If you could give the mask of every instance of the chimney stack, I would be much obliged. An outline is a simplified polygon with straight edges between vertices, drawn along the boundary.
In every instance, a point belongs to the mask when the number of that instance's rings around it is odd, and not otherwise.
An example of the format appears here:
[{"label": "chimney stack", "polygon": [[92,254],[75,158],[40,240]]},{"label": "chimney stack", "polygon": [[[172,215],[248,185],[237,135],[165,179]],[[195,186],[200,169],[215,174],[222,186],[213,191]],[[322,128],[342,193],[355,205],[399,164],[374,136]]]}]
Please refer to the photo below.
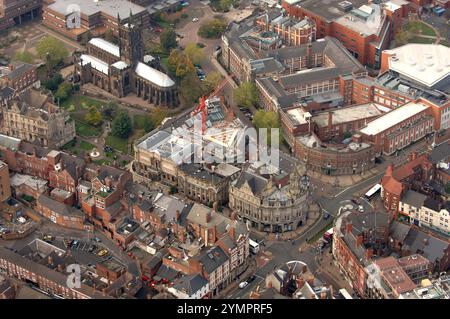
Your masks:
[{"label": "chimney stack", "polygon": [[330,130],[332,128],[333,118],[333,113],[334,112],[330,111],[328,113],[328,129]]},{"label": "chimney stack", "polygon": [[347,223],[346,226],[346,233],[351,233],[352,231],[352,223]]},{"label": "chimney stack", "polygon": [[231,228],[230,226],[229,233],[230,237],[234,239],[235,237],[235,228],[233,225]]},{"label": "chimney stack", "polygon": [[176,221],[179,221],[180,217],[180,211],[178,210],[176,210]]},{"label": "chimney stack", "polygon": [[414,151],[410,153],[408,157],[409,162],[410,161],[414,161],[413,160],[417,159],[418,155],[419,154],[415,151]]}]

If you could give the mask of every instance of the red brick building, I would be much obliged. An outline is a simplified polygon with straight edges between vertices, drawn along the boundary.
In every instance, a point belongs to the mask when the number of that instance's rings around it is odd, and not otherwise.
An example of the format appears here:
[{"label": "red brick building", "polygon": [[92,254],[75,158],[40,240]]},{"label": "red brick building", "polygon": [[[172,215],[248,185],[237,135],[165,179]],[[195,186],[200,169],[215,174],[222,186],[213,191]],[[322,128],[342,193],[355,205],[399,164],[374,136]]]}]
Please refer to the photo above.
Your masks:
[{"label": "red brick building", "polygon": [[393,110],[378,118],[370,122],[358,132],[362,135],[362,141],[371,143],[374,147],[377,154],[385,154],[390,155],[400,150],[421,139],[434,131],[434,118],[431,114],[430,107],[424,103],[417,103],[411,102]]},{"label": "red brick building", "polygon": [[2,80],[3,84],[10,87],[18,92],[20,92],[26,88],[32,85],[38,81],[37,70],[37,66],[29,64],[20,62],[10,64],[9,69],[10,72],[3,77]]},{"label": "red brick building", "polygon": [[404,192],[412,187],[417,183],[420,185],[425,182],[430,180],[431,177],[434,176],[434,165],[429,160],[427,154],[419,156],[415,151],[408,156],[408,162],[394,169],[393,164],[389,165],[381,182],[382,187],[381,192],[381,196],[386,210],[395,217],[397,216],[399,208],[399,204],[401,197]]},{"label": "red brick building", "polygon": [[45,195],[41,195],[37,200],[35,209],[40,214],[54,223],[63,227],[76,229],[81,230],[92,230],[92,225],[86,224],[85,223],[86,216],[83,212],[70,206],[68,206],[53,199]]},{"label": "red brick building", "polygon": [[400,27],[403,19],[409,14],[408,2],[399,0],[392,1],[384,4],[383,6],[372,4],[365,0],[352,1],[352,2],[339,0],[329,1],[324,1],[308,0],[304,1],[294,0],[283,0],[282,5],[289,15],[299,18],[307,17],[315,22],[317,31],[317,38],[328,36],[334,37],[341,41],[346,48],[363,64],[376,69],[380,67],[381,53],[382,50],[388,48],[391,39]]}]

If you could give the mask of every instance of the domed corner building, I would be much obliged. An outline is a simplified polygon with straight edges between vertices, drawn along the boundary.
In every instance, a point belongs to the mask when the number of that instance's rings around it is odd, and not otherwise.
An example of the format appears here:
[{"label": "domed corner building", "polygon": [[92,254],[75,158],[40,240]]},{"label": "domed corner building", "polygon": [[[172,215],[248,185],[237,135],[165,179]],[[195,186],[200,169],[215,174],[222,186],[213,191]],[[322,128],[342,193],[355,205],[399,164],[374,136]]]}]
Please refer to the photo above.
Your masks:
[{"label": "domed corner building", "polygon": [[248,169],[242,171],[241,175],[230,185],[229,196],[229,206],[233,210],[248,224],[259,231],[278,233],[295,230],[305,224],[308,217],[310,198],[309,180],[303,166],[296,165],[295,169],[287,176],[281,174],[264,177],[257,173]]}]

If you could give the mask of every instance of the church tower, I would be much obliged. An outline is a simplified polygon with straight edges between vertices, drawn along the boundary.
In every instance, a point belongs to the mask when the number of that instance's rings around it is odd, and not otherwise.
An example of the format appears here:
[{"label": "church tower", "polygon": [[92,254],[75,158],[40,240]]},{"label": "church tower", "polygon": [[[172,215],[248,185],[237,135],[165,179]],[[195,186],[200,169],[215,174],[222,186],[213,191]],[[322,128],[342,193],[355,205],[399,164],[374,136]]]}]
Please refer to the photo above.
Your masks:
[{"label": "church tower", "polygon": [[121,22],[118,15],[119,33],[119,45],[121,60],[127,63],[128,65],[135,66],[138,62],[143,60],[144,48],[143,50],[142,27],[142,18],[134,19],[134,18],[130,9],[130,15],[127,23],[123,23]]}]

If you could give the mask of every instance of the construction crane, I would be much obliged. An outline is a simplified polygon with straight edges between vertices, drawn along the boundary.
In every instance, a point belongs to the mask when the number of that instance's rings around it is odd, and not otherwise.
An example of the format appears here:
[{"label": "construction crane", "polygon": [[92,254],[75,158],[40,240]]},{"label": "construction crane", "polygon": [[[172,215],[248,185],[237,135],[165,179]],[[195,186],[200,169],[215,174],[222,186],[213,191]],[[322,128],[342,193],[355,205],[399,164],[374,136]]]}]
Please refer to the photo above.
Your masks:
[{"label": "construction crane", "polygon": [[[202,128],[202,136],[206,130],[207,106],[206,108],[206,97],[202,96],[199,101],[199,104],[191,114],[191,116],[194,116],[201,112]],[[225,78],[216,88],[209,96],[209,97],[213,97],[217,95],[220,91],[222,91],[225,85],[227,84],[228,80]]]},{"label": "construction crane", "polygon": [[206,121],[207,113],[206,102],[206,98],[207,97],[203,96],[200,98],[200,102],[199,104],[196,108],[191,114],[191,116],[195,116],[199,113],[201,112],[202,128],[202,136],[206,130]]}]

